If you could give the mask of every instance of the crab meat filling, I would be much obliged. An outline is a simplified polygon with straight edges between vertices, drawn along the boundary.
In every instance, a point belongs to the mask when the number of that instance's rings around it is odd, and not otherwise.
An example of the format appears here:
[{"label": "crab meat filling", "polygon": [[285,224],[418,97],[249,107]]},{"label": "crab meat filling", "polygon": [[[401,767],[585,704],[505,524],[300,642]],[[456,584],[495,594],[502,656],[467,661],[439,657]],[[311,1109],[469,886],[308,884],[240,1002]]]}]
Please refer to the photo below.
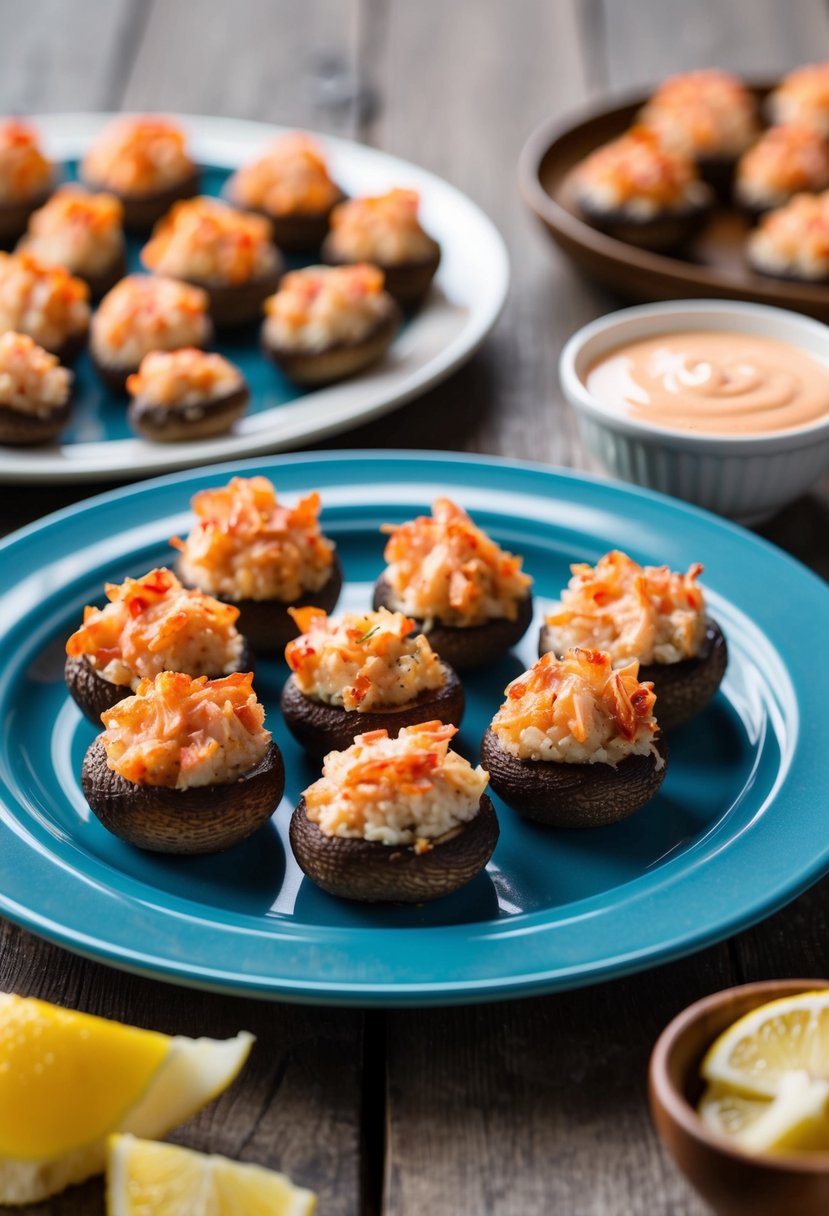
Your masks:
[{"label": "crab meat filling", "polygon": [[125,196],[148,195],[175,187],[192,174],[195,167],[186,150],[186,135],[174,122],[155,116],[136,116],[116,119],[107,126],[89,149],[82,163],[82,174],[86,180]]},{"label": "crab meat filling", "polygon": [[0,251],[0,332],[13,331],[27,334],[48,351],[59,352],[68,340],[85,332],[90,322],[89,289],[83,281],[70,275],[66,268],[45,266],[28,253],[8,254]]},{"label": "crab meat filling", "polygon": [[315,266],[289,273],[282,279],[279,290],[265,301],[264,336],[266,343],[278,350],[314,352],[324,351],[334,346],[358,343],[371,334],[389,315],[389,300],[384,288],[384,274],[376,267],[359,263],[355,266],[335,267]]},{"label": "crab meat filling", "polygon": [[24,202],[47,190],[52,180],[52,166],[40,151],[35,131],[25,122],[13,118],[0,122],[0,203],[11,205]]},{"label": "crab meat filling", "polygon": [[57,357],[47,352],[26,335],[8,331],[0,337],[0,404],[23,414],[46,417],[66,402],[72,382],[72,373],[60,366]]},{"label": "crab meat filling", "polygon": [[273,142],[261,157],[236,171],[229,185],[230,196],[236,204],[280,216],[316,214],[325,212],[340,198],[340,191],[329,175],[323,154],[317,143],[300,132],[285,135]]},{"label": "crab meat filling", "polygon": [[237,669],[245,643],[235,626],[239,610],[200,591],[186,589],[169,569],[156,569],[139,579],[128,578],[121,584],[108,584],[105,589],[108,602],[102,609],[90,606],[85,607],[83,625],[66,641],[67,654],[72,657],[85,656],[100,676],[112,683],[136,689],[142,679],[154,677],[162,671],[178,671],[193,675],[230,673]]},{"label": "crab meat filling", "polygon": [[103,299],[92,320],[91,341],[96,355],[102,362],[118,367],[136,367],[146,354],[154,350],[173,350],[189,346],[202,346],[208,341],[211,331],[207,310],[208,302],[207,295],[202,289],[171,279],[153,276],[131,275],[120,281]]},{"label": "crab meat filling", "polygon": [[329,247],[335,255],[349,261],[375,262],[389,266],[434,257],[434,243],[419,223],[419,195],[415,190],[395,189],[384,195],[349,200],[337,206],[332,213]]},{"label": "crab meat filling", "polygon": [[311,699],[357,711],[407,704],[424,691],[440,689],[445,683],[444,667],[423,634],[412,636],[416,623],[401,613],[383,609],[362,614],[349,613],[335,619],[315,608],[289,609],[302,634],[286,646],[285,657],[303,694]]},{"label": "crab meat filling", "polygon": [[323,835],[356,838],[388,845],[413,845],[417,851],[425,851],[443,835],[471,821],[477,814],[490,776],[479,766],[473,769],[469,762],[448,747],[458,728],[434,721],[403,728],[394,739],[383,729],[359,735],[347,750],[329,753],[325,758],[322,777],[304,792],[308,820],[317,824]]},{"label": "crab meat filling", "polygon": [[131,783],[182,789],[234,782],[261,762],[267,753],[272,735],[263,727],[264,711],[252,687],[253,673],[238,673],[213,681],[204,676],[194,679],[179,672],[164,672],[139,684],[137,694],[122,701],[101,716],[105,729],[101,737],[110,769]]},{"label": "crab meat filling", "polygon": [[575,173],[578,196],[582,203],[596,211],[625,213],[633,219],[646,220],[665,213],[684,212],[706,202],[709,197],[707,187],[699,180],[693,159],[689,156],[667,148],[655,131],[638,125],[624,135],[600,148],[583,161]]},{"label": "crab meat filling", "polygon": [[705,634],[705,604],[703,592],[697,580],[704,567],[695,562],[684,575],[663,567],[641,566],[621,551],[614,550],[603,556],[594,567],[581,562],[571,566],[572,578],[561,596],[560,607],[545,619],[555,651],[560,654],[572,647],[583,646],[607,651],[616,665],[635,657],[643,664],[677,662],[698,656]]},{"label": "crab meat filling", "polygon": [[223,398],[243,388],[244,380],[241,371],[221,355],[204,352],[195,348],[184,348],[172,352],[154,351],[145,356],[140,365],[138,372],[128,377],[127,390],[134,397],[139,397],[149,404],[162,407],[176,406],[185,407]]},{"label": "crab meat filling", "polygon": [[735,189],[740,200],[747,205],[765,206],[770,202],[783,202],[792,194],[804,191],[819,191],[829,186],[829,149],[820,133],[810,126],[801,123],[771,127],[740,160],[737,169]]},{"label": "crab meat filling", "polygon": [[815,127],[824,137],[829,136],[829,62],[801,66],[785,76],[778,88],[769,96],[768,104],[774,123],[803,122]]},{"label": "crab meat filling", "polygon": [[716,69],[707,69],[674,76],[665,80],[638,115],[638,122],[657,133],[665,146],[671,150],[690,157],[737,156],[756,138],[758,127],[755,101],[741,81],[729,73]]},{"label": "crab meat filling", "polygon": [[653,741],[658,727],[652,711],[656,699],[649,682],[639,683],[637,660],[615,670],[609,655],[604,651],[573,648],[560,661],[552,653],[543,655],[531,669],[507,685],[505,702],[492,720],[492,729],[504,751],[521,760],[586,764],[603,763],[615,766],[629,755],[655,755],[657,769],[665,763]]},{"label": "crab meat filling", "polygon": [[494,619],[516,620],[519,602],[528,596],[533,579],[521,571],[522,559],[503,550],[474,523],[462,508],[446,498],[434,502],[431,516],[421,516],[400,525],[384,525],[382,530],[390,536],[384,551],[388,565],[383,575],[391,588],[395,608],[420,620],[427,631],[437,622],[454,626],[473,626]]},{"label": "crab meat filling", "polygon": [[267,478],[259,476],[248,479],[235,476],[228,485],[197,493],[191,503],[199,521],[184,541],[174,537],[171,542],[181,553],[180,568],[186,581],[229,599],[277,600],[290,603],[306,593],[319,590],[331,576],[335,545],[321,534],[319,525],[320,497],[314,492],[301,499],[294,508],[278,503],[275,488]]},{"label": "crab meat filling", "polygon": [[150,240],[143,248],[141,258],[145,267],[157,273],[211,284],[240,285],[265,275],[273,275],[279,264],[279,256],[272,242],[271,222],[260,216],[241,212],[217,199],[202,196],[176,203],[156,225]]},{"label": "crab meat filling", "polygon": [[781,274],[817,280],[829,278],[829,190],[819,195],[804,194],[795,196],[788,204],[765,215],[748,240],[749,259],[754,266],[772,274]]},{"label": "crab meat filling", "polygon": [[122,255],[124,246],[122,228],[123,206],[115,196],[103,192],[91,193],[76,185],[68,185],[57,191],[48,202],[31,216],[26,234],[18,244],[18,250],[30,253],[46,265],[62,265],[75,274],[94,275],[107,271]]}]

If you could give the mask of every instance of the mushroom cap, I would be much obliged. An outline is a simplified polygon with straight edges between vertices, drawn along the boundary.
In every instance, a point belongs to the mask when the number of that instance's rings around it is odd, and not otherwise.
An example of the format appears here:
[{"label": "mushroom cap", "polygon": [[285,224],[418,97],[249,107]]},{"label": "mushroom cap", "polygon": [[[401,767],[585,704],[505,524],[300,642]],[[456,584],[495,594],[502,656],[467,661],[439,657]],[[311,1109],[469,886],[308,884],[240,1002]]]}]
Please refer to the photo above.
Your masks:
[{"label": "mushroom cap", "polygon": [[318,351],[304,351],[280,347],[268,342],[263,328],[262,344],[264,352],[288,378],[301,385],[321,385],[340,380],[357,373],[380,359],[391,344],[402,322],[402,314],[396,302],[389,295],[387,311],[361,340],[334,343]]},{"label": "mushroom cap", "polygon": [[[518,759],[503,749],[494,731],[489,727],[482,740],[481,755],[483,765],[489,771],[491,788],[511,807],[527,818],[549,826],[564,828],[587,828],[604,826],[624,819],[649,801],[658,791],[667,770],[667,763],[657,770],[655,755],[628,755],[615,766],[604,763],[567,763]],[[667,746],[659,736],[655,742],[660,756],[667,761]]]},{"label": "mushroom cap", "polygon": [[81,779],[84,794],[93,812],[106,829],[132,845],[154,852],[181,854],[204,854],[222,851],[246,839],[266,823],[280,802],[284,789],[284,766],[279,748],[271,741],[264,758],[253,768],[232,782],[180,789],[132,783],[108,768],[103,742],[99,735],[90,746],[84,758]]},{"label": "mushroom cap", "polygon": [[299,743],[311,756],[320,760],[331,750],[343,750],[350,746],[357,735],[384,728],[394,737],[401,728],[432,720],[459,726],[464,713],[464,690],[458,675],[447,663],[442,662],[446,680],[440,688],[423,690],[417,697],[403,704],[361,712],[317,701],[302,693],[294,676],[290,676],[283,688],[279,704],[286,724]]},{"label": "mushroom cap", "polygon": [[175,442],[207,437],[227,432],[236,420],[244,414],[248,407],[250,392],[248,385],[244,382],[240,387],[223,394],[186,407],[152,403],[142,396],[137,396],[131,400],[127,413],[128,420],[132,428],[153,442]]},{"label": "mushroom cap", "polygon": [[[412,311],[419,307],[428,292],[441,260],[441,247],[433,238],[429,238],[430,246],[429,254],[421,258],[395,263],[388,263],[372,259],[373,264],[377,265],[384,273],[386,290],[405,311]],[[321,256],[323,263],[334,266],[353,264],[352,260],[339,257],[327,239],[322,245]]]},{"label": "mushroom cap", "polygon": [[481,798],[479,811],[473,819],[432,842],[433,848],[418,854],[412,846],[390,846],[362,839],[324,835],[316,824],[308,820],[304,797],[293,812],[290,827],[291,846],[302,870],[314,883],[332,895],[362,902],[421,903],[452,893],[475,877],[486,865],[494,850],[499,834],[497,817],[491,801],[485,793]]},{"label": "mushroom cap", "polygon": [[[533,595],[529,594],[518,602],[518,613],[516,619],[494,618],[481,625],[461,627],[436,623],[425,633],[432,647],[447,663],[459,671],[467,670],[485,665],[495,660],[517,643],[529,627],[533,614]],[[391,588],[385,576],[381,575],[375,585],[373,604],[375,610],[382,606],[394,611],[396,606]],[[418,626],[422,631],[422,621],[417,621]]]},{"label": "mushroom cap", "polygon": [[165,214],[175,202],[198,194],[200,183],[200,172],[196,166],[176,184],[157,190],[144,193],[121,193],[96,181],[82,178],[84,184],[93,190],[105,189],[118,197],[124,207],[124,227],[131,232],[145,233]]}]

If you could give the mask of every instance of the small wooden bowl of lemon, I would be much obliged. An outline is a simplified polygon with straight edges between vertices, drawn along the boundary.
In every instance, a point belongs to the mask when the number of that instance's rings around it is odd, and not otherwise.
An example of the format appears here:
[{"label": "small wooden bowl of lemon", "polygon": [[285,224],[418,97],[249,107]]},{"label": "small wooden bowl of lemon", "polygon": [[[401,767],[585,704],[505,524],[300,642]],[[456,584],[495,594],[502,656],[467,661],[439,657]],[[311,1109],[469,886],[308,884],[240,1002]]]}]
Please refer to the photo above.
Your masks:
[{"label": "small wooden bowl of lemon", "polygon": [[685,1009],[663,1031],[654,1048],[649,1065],[649,1099],[656,1128],[683,1173],[719,1216],[824,1216],[829,1210],[829,980],[784,980],[753,983],[712,994]]}]

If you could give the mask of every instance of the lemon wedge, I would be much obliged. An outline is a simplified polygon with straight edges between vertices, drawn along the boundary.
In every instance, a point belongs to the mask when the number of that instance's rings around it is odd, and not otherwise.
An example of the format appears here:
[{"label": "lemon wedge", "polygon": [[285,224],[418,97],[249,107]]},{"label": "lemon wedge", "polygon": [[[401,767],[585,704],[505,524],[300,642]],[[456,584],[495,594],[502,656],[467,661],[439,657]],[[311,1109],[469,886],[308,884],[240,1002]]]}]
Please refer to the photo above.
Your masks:
[{"label": "lemon wedge", "polygon": [[781,1077],[777,1095],[772,1099],[748,1098],[716,1086],[710,1086],[698,1108],[703,1121],[712,1129],[727,1136],[747,1152],[797,1152],[824,1151],[829,1149],[829,1081],[811,1078],[805,1071],[797,1070],[785,1074]]},{"label": "lemon wedge", "polygon": [[238,1163],[218,1155],[207,1155],[174,1145],[141,1140],[129,1135],[116,1135],[110,1138],[107,1168],[107,1216],[240,1216],[312,1216],[316,1206],[316,1197],[311,1191],[294,1186],[285,1175],[256,1166]]},{"label": "lemon wedge", "polygon": [[783,1077],[792,1072],[804,1072],[810,1079],[829,1080],[829,989],[795,994],[767,1003],[749,1012],[728,1028],[714,1043],[702,1061],[701,1069],[704,1079],[747,1097],[771,1100],[777,1097]]},{"label": "lemon wedge", "polygon": [[161,1136],[200,1109],[235,1079],[251,1048],[252,1036],[244,1033],[225,1041],[168,1036],[65,1009],[37,1000],[0,992],[0,1204],[35,1203],[104,1169],[106,1138],[111,1132],[128,1131],[147,1137]]}]

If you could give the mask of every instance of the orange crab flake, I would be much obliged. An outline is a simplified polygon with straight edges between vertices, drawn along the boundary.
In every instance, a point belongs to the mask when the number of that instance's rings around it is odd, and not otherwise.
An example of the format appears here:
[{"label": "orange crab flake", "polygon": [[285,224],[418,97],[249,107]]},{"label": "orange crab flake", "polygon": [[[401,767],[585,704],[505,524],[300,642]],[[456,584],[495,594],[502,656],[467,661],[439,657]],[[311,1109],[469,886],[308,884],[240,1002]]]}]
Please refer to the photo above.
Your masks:
[{"label": "orange crab flake", "polygon": [[22,120],[11,118],[0,123],[0,163],[3,167],[3,175],[7,183],[6,189],[10,198],[26,198],[46,189],[51,181],[52,166],[40,151],[37,134],[34,129]]},{"label": "orange crab flake", "polygon": [[330,178],[323,152],[316,142],[301,132],[288,134],[275,141],[260,158],[239,170],[232,179],[231,190],[234,200],[244,206],[255,207],[275,215],[284,215],[321,212],[327,210],[340,195],[340,191]]},{"label": "orange crab flake", "polygon": [[141,260],[148,269],[176,273],[180,264],[187,263],[200,268],[207,258],[210,266],[209,273],[194,273],[193,277],[206,278],[215,276],[234,284],[242,283],[262,272],[262,261],[271,254],[272,228],[270,221],[261,216],[239,211],[212,197],[201,196],[176,202],[156,224],[151,239],[141,250]]},{"label": "orange crab flake", "polygon": [[605,145],[589,156],[579,167],[578,175],[585,188],[607,185],[612,189],[619,205],[632,199],[644,197],[660,205],[672,206],[685,195],[689,185],[698,178],[692,158],[666,148],[657,133],[641,125],[631,127],[627,133]]}]

